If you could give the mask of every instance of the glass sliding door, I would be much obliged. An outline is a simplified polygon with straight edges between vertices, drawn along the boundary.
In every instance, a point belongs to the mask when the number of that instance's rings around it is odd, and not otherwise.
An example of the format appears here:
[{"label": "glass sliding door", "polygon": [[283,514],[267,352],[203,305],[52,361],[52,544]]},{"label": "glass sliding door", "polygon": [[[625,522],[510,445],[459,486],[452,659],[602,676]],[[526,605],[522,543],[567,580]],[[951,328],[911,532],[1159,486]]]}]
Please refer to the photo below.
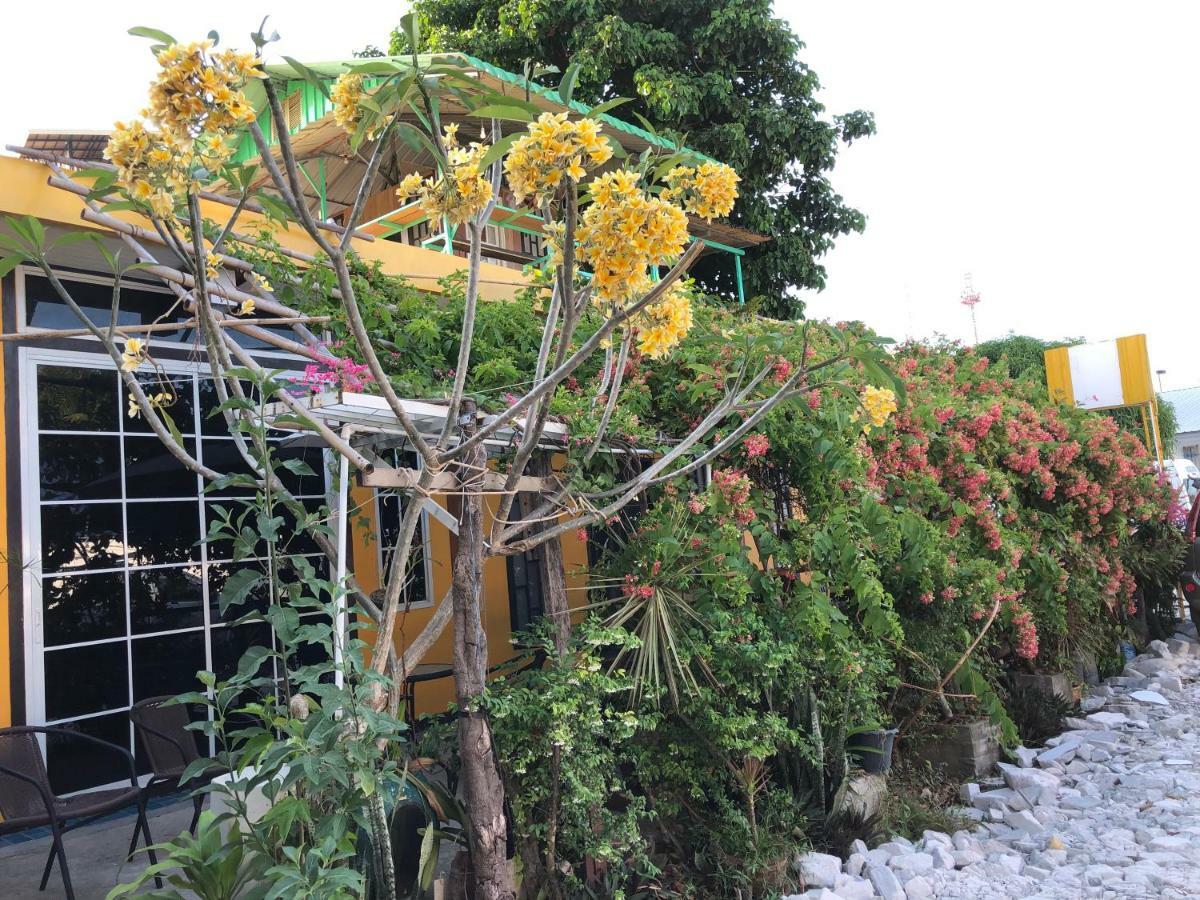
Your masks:
[{"label": "glass sliding door", "polygon": [[[230,624],[263,599],[220,613],[220,594],[231,573],[254,562],[232,562],[228,545],[203,541],[216,506],[232,502],[229,494],[206,494],[201,479],[172,457],[141,419],[127,416],[123,387],[109,360],[100,356],[28,350],[22,368],[24,413],[25,539],[29,618],[27,624],[29,719],[75,729],[136,750],[128,714],[132,702],[198,688],[194,673],[205,668],[227,678],[248,646],[271,643],[270,629],[263,623]],[[179,398],[169,411],[189,451],[219,472],[245,470],[222,417],[208,417],[217,404],[213,383],[197,366],[169,370],[170,390]],[[79,744],[48,740],[48,766],[57,790],[70,791],[119,780],[121,770],[102,754],[71,755]],[[301,477],[288,473],[289,486],[314,510],[323,502],[326,484],[322,449],[280,446],[281,455],[303,458],[317,475]],[[316,557],[316,548],[308,544],[291,550]]]}]

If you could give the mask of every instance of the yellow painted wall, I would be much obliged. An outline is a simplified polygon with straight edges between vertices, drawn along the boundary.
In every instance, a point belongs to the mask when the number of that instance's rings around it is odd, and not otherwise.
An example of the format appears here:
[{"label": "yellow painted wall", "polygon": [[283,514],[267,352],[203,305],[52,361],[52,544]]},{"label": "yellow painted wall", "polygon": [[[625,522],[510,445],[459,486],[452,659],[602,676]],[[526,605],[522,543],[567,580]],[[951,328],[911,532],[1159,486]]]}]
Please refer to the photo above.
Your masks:
[{"label": "yellow painted wall", "polygon": [[[82,197],[48,186],[46,180],[51,171],[40,163],[14,158],[0,158],[0,211],[12,215],[33,215],[48,223],[55,223],[102,232],[106,230],[80,220],[80,213],[85,208]],[[354,240],[354,249],[368,263],[378,260],[387,274],[408,276],[416,287],[438,292],[437,279],[466,267],[466,260],[453,255],[385,240],[368,241]],[[482,264],[480,295],[486,299],[504,299],[512,296],[516,288],[528,282],[520,271],[486,262]],[[272,228],[281,245],[296,251],[312,254],[318,251],[309,237],[296,229],[278,230],[263,217],[252,213],[243,213],[238,221],[237,231],[251,234],[264,225]],[[225,222],[233,209],[202,200],[202,214],[218,222]],[[131,212],[120,212],[114,216],[148,228],[150,222]]]},{"label": "yellow painted wall", "polygon": [[[16,556],[15,551],[9,544],[7,528],[8,520],[8,496],[6,475],[8,425],[5,414],[6,388],[2,355],[0,355],[0,555],[0,629],[0,728],[13,724],[12,717],[10,636],[10,614],[11,594],[9,580],[10,567],[8,561]],[[10,299],[3,294],[3,288],[0,284],[0,313]]]},{"label": "yellow painted wall", "polygon": [[[484,628],[488,642],[489,664],[493,666],[514,656],[511,638],[506,559],[492,558],[485,561],[483,602]],[[395,646],[401,652],[428,622],[436,605],[452,585],[450,530],[430,516],[428,537],[432,575],[429,593],[435,602],[433,606],[411,610],[401,615],[396,625]],[[350,506],[357,511],[351,518],[355,575],[361,587],[369,592],[381,587],[376,538],[378,527],[371,498],[371,488],[353,487]],[[585,542],[569,534],[562,542],[570,606],[576,610],[585,603],[587,553]],[[416,703],[418,714],[442,711],[454,698],[454,680],[447,678],[416,684]],[[448,625],[442,635],[426,655],[423,662],[452,664],[452,625]],[[498,505],[498,497],[485,498],[485,529],[491,526],[491,512]],[[437,502],[446,508],[445,497],[437,497]]]}]

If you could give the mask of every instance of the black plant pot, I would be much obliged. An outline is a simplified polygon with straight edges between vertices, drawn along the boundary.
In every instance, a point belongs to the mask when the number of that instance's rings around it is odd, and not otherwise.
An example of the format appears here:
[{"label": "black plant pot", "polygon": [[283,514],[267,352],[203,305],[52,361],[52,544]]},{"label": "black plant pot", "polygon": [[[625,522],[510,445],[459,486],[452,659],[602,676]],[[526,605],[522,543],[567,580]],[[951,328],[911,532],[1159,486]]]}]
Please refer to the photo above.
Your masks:
[{"label": "black plant pot", "polygon": [[897,733],[896,729],[880,730],[859,733],[847,738],[847,751],[852,760],[868,774],[883,774],[890,770],[894,740]]}]

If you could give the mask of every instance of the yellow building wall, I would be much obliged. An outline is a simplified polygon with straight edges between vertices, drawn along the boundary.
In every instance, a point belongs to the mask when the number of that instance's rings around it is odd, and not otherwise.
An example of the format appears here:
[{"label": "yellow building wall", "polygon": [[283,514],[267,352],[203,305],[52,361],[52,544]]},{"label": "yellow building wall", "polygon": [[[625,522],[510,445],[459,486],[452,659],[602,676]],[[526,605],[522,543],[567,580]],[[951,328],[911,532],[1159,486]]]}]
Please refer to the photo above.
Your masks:
[{"label": "yellow building wall", "polygon": [[[8,523],[7,447],[8,425],[6,418],[6,388],[2,352],[0,352],[0,555],[0,638],[0,727],[12,726],[12,672],[10,620],[12,595],[9,582],[10,569],[9,560],[14,557],[14,549],[9,544],[7,527]],[[0,315],[4,310],[10,299],[4,294],[2,281],[0,283]]]},{"label": "yellow building wall", "polygon": [[[431,580],[429,591],[433,605],[402,613],[397,622],[394,643],[400,653],[423,630],[437,605],[451,587],[451,532],[433,517],[429,517],[428,550],[431,562]],[[506,558],[493,557],[484,562],[483,623],[488,642],[489,665],[494,666],[515,656],[511,640],[509,602]],[[381,588],[377,544],[378,524],[372,500],[372,489],[355,486],[351,491],[353,555],[355,576],[363,589],[370,592]],[[586,603],[587,543],[569,534],[562,542],[569,603],[572,609],[578,609]],[[417,713],[434,713],[444,710],[455,698],[453,678],[417,683],[415,691]],[[453,659],[453,627],[451,622],[425,656],[422,662],[451,664]],[[491,511],[497,507],[498,498],[485,498],[485,529],[491,526]],[[448,509],[445,497],[434,497],[440,505]]]}]

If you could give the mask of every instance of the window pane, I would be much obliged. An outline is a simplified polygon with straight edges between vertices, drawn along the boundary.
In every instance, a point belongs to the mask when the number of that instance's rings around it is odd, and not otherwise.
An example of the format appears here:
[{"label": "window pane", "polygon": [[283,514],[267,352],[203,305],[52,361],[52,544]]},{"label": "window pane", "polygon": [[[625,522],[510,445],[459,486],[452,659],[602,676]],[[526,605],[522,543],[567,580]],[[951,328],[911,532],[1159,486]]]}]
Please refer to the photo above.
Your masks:
[{"label": "window pane", "polygon": [[252,611],[265,612],[269,604],[269,591],[264,577],[244,598],[240,603],[230,604],[223,614],[221,608],[225,586],[234,573],[241,570],[248,570],[263,574],[265,565],[255,562],[241,562],[237,563],[211,563],[208,567],[208,580],[212,622],[221,621],[232,622]]},{"label": "window pane", "polygon": [[[27,323],[33,327],[55,329],[80,327],[79,318],[61,299],[44,276],[26,275],[25,284]],[[151,323],[163,315],[173,302],[173,295],[164,291],[149,290],[127,281],[122,288],[117,319],[117,325],[131,326]],[[72,298],[92,323],[107,327],[111,323],[112,284],[87,282],[63,278],[63,282]],[[160,332],[152,337],[156,341],[186,342],[192,339],[190,331]],[[163,322],[182,322],[185,314],[179,313],[173,317],[165,318]]]},{"label": "window pane", "polygon": [[130,573],[131,624],[134,634],[180,629],[203,624],[203,576],[200,566],[189,567],[137,570]]},{"label": "window pane", "polygon": [[42,581],[45,639],[46,646],[97,640],[124,635],[126,630],[124,577],[121,572],[72,577],[44,577]]},{"label": "window pane", "polygon": [[38,367],[37,385],[38,397],[38,428],[46,430],[116,431],[118,421],[116,383],[116,372],[85,368],[43,365]]},{"label": "window pane", "polygon": [[[277,445],[274,449],[280,478],[289,491],[296,495],[323,495],[325,491],[325,463],[322,446],[302,446],[297,441]],[[283,467],[284,462],[293,460],[306,465],[311,469],[313,474],[299,475]]]},{"label": "window pane", "polygon": [[123,565],[125,553],[122,524],[121,507],[118,503],[43,506],[41,512],[42,534],[42,572],[75,571],[86,569],[118,568]]},{"label": "window pane", "polygon": [[176,695],[187,691],[204,689],[195,676],[198,671],[205,669],[204,636],[203,630],[185,633],[136,639],[132,641],[132,651],[134,702],[156,696]]},{"label": "window pane", "polygon": [[[205,438],[202,443],[203,460],[206,465],[224,475],[241,474],[254,475],[254,470],[248,465],[234,441],[230,439],[219,439]],[[251,486],[234,485],[220,490],[209,488],[206,492],[208,496],[220,497],[239,496],[252,496],[255,491]]]},{"label": "window pane", "polygon": [[[229,428],[223,413],[216,412],[220,402],[213,379],[209,378],[199,378],[198,383],[200,403],[200,425],[202,433],[206,435],[229,435]],[[242,383],[248,396],[252,395],[251,385]]]},{"label": "window pane", "polygon": [[46,716],[51,720],[129,706],[126,644],[123,640],[109,643],[59,650],[51,650],[44,653]]},{"label": "window pane", "polygon": [[[166,376],[155,373],[144,373],[136,376],[147,394],[169,393],[174,397],[174,401],[163,408],[173,421],[181,434],[189,435],[195,432],[193,385],[193,379],[191,375]],[[143,417],[129,417],[125,408],[122,415],[125,432],[130,433],[152,434],[151,428]],[[125,400],[123,406],[127,407],[128,396],[122,384],[122,394]]]},{"label": "window pane", "polygon": [[[130,498],[156,498],[196,496],[199,490],[198,476],[172,455],[156,436],[140,437],[128,436],[125,440],[126,496]],[[185,439],[183,448],[194,457],[194,441]]]},{"label": "window pane", "polygon": [[130,565],[159,565],[199,560],[199,500],[151,503],[132,503],[127,506],[128,540]]},{"label": "window pane", "polygon": [[[251,646],[272,646],[270,627],[264,623],[229,627],[214,628],[211,632],[213,667],[218,681],[227,680],[236,673],[240,659]],[[263,675],[274,675],[274,661],[268,658],[262,665],[258,674]]]},{"label": "window pane", "polygon": [[41,499],[49,500],[120,498],[121,493],[119,437],[111,436],[66,436],[44,435],[39,438]]},{"label": "window pane", "polygon": [[[61,735],[52,735],[47,737],[47,768],[53,790],[61,794],[116,782],[129,785],[129,766],[125,757],[117,751],[100,747],[91,742]],[[130,737],[128,712],[113,714],[56,726],[96,737],[128,750]]]}]

